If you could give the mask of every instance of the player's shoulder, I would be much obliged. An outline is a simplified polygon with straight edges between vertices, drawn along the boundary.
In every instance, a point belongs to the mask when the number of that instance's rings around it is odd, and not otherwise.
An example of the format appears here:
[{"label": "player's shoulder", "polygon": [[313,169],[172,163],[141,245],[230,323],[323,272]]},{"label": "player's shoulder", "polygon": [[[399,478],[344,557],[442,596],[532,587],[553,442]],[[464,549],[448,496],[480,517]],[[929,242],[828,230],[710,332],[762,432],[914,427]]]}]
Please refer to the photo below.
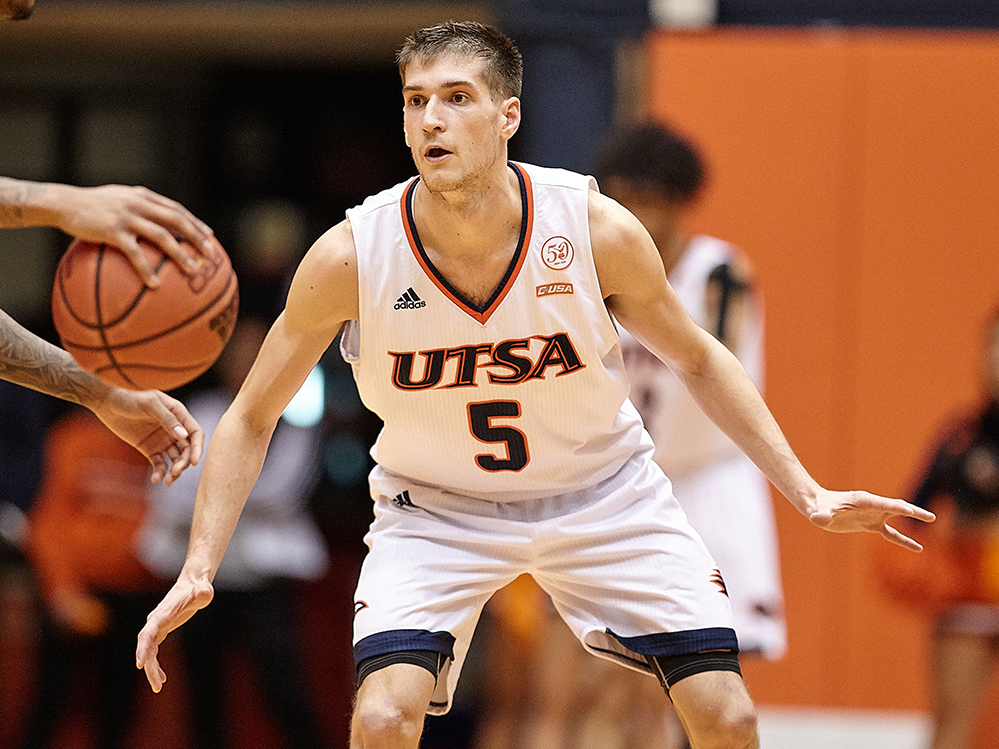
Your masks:
[{"label": "player's shoulder", "polygon": [[347,211],[347,215],[356,217],[365,216],[389,208],[397,210],[402,196],[406,189],[416,178],[414,177],[403,181],[369,196],[360,203]]},{"label": "player's shoulder", "polygon": [[643,241],[647,236],[647,232],[639,220],[629,210],[613,199],[602,194],[595,187],[587,192],[588,219],[591,241],[595,249],[607,247],[622,251]]},{"label": "player's shoulder", "polygon": [[[332,319],[337,326],[341,321],[357,316],[357,281],[358,277],[356,250],[349,220],[345,219],[324,233],[311,247],[301,262],[294,276],[287,300],[286,311],[294,313],[297,320],[306,326],[327,327]],[[311,319],[312,323],[304,323]]]},{"label": "player's shoulder", "polygon": [[593,177],[573,171],[561,168],[545,167],[523,162],[512,162],[527,174],[533,186],[537,188],[562,188],[581,191],[596,189],[596,182]]}]

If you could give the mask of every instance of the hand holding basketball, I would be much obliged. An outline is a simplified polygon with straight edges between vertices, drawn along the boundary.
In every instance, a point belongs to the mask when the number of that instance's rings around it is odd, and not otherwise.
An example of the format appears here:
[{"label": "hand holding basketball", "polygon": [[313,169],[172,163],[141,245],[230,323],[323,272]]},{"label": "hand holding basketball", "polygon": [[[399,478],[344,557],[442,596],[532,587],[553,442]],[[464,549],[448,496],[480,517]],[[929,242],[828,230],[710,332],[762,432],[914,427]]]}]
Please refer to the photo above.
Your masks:
[{"label": "hand holding basketball", "polygon": [[161,282],[155,290],[147,287],[127,257],[115,248],[74,239],[57,267],[52,298],[53,321],[63,346],[81,366],[109,384],[136,390],[152,389],[170,390],[187,383],[206,371],[215,362],[231,335],[238,311],[238,286],[228,255],[213,236],[210,248],[201,255],[198,268],[187,276],[158,249],[142,239],[139,243]]}]

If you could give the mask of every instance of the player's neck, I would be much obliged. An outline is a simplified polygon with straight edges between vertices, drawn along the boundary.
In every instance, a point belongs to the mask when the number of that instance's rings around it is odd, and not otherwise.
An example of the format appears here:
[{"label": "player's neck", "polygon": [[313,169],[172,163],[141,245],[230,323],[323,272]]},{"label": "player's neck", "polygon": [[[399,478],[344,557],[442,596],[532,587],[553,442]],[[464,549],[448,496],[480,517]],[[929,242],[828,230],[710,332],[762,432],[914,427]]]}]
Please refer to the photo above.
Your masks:
[{"label": "player's neck", "polygon": [[498,245],[507,245],[503,238],[519,235],[523,209],[518,179],[511,169],[504,168],[502,177],[481,182],[471,189],[465,188],[446,191],[432,192],[421,182],[414,197],[414,211],[417,230],[425,247],[443,255],[460,256],[487,254],[494,251]]}]

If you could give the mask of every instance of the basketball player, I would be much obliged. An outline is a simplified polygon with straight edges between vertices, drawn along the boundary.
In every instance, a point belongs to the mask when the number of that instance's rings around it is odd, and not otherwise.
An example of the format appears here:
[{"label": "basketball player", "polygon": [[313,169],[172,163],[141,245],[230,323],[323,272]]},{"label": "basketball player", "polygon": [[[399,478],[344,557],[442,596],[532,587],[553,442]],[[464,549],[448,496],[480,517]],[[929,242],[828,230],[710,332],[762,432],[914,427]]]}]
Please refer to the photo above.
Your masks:
[{"label": "basketball player", "polygon": [[[66,351],[33,334],[0,309],[0,378],[88,407],[113,432],[145,455],[153,467],[151,481],[171,484],[188,465],[199,463],[203,441],[202,429],[179,401],[159,391],[136,392],[108,385],[81,368]],[[136,242],[140,236],[156,244],[186,272],[192,271],[197,261],[185,252],[176,237],[183,236],[198,250],[210,240],[211,230],[178,203],[142,187],[108,186],[86,188],[60,184],[30,182],[0,177],[0,228],[56,227],[72,236],[121,248],[148,286],[156,286],[152,270]]]},{"label": "basketball player", "polygon": [[370,481],[376,512],[355,597],[354,649],[360,680],[352,722],[352,748],[417,747],[426,714],[447,711],[480,610],[492,593],[524,572],[534,575],[588,651],[661,677],[695,747],[757,747],[755,710],[740,676],[730,606],[714,562],[686,521],[652,455],[653,446],[631,402],[614,317],[674,368],[704,408],[808,519],[831,532],[871,531],[914,551],[920,546],[885,523],[893,515],[932,520],[933,514],[902,501],[860,492],[833,492],[818,486],[796,459],[748,376],[728,349],[693,323],[669,286],[654,244],[638,220],[579,174],[507,162],[507,144],[520,123],[521,60],[512,42],[490,26],[451,22],[417,31],[398,52],[404,102],[404,132],[420,176],[368,199],[318,240],[298,267],[284,310],[270,331],[242,388],[214,433],[199,489],[187,558],[177,581],[139,634],[136,657],[155,692],[166,678],[157,660],[158,643],[212,599],[212,581],[281,412],[342,327],[341,349],[353,368],[363,402],[384,420]]},{"label": "basketball player", "polygon": [[[632,398],[656,446],[654,458],[671,480],[675,495],[725,576],[741,651],[779,658],[787,648],[775,524],[769,486],[764,476],[727,436],[705,416],[676,376],[632,336],[623,334],[622,341]],[[734,245],[706,235],[691,236],[684,223],[700,195],[704,177],[703,161],[695,147],[678,134],[658,124],[641,124],[614,132],[602,144],[594,171],[603,192],[629,209],[641,220],[655,242],[672,288],[694,321],[714,335],[736,355],[760,390],[764,377],[763,308],[748,258]]]}]

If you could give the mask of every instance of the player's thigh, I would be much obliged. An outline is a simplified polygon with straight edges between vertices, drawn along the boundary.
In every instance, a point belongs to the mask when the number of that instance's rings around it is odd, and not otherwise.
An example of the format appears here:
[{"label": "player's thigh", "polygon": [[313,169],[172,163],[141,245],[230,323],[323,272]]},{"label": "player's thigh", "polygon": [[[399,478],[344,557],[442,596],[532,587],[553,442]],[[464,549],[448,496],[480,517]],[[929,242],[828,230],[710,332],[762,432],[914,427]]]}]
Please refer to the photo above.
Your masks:
[{"label": "player's thigh", "polygon": [[685,677],[672,686],[669,694],[679,718],[697,747],[697,736],[709,735],[721,729],[756,735],[756,710],[741,675],[731,671],[704,671]]}]

